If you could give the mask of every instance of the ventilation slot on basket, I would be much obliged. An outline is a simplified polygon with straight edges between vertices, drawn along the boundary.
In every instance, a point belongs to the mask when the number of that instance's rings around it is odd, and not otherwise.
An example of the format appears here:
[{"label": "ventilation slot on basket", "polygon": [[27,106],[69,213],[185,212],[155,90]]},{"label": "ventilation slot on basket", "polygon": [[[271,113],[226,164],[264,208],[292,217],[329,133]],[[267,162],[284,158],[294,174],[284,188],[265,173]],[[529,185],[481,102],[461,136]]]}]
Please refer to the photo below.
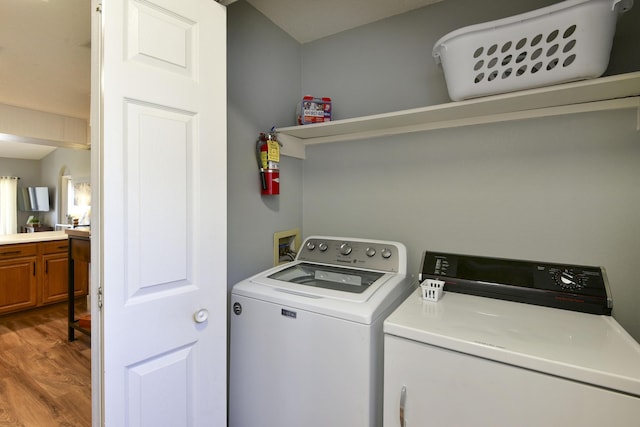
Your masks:
[{"label": "ventilation slot on basket", "polygon": [[479,47],[473,52],[474,84],[523,77],[540,72],[550,71],[557,67],[568,67],[575,62],[577,56],[574,52],[576,44],[576,39],[572,37],[578,28],[575,24],[563,29],[555,29],[546,34],[538,34],[529,39],[525,37],[512,41],[507,41]]}]

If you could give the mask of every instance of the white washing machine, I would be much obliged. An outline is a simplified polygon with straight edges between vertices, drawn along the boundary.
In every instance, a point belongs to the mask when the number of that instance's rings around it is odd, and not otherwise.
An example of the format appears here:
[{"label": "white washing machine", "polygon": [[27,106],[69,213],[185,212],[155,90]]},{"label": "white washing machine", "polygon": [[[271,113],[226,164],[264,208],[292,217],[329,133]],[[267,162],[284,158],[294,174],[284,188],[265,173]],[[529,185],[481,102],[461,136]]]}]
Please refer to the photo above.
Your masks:
[{"label": "white washing machine", "polygon": [[230,323],[229,426],[234,427],[316,426],[321,427],[365,427],[382,425],[383,319],[404,300],[414,287],[406,275],[406,247],[398,242],[315,236],[306,239],[294,261],[274,268],[237,283],[232,289]]},{"label": "white washing machine", "polygon": [[439,301],[424,300],[420,289],[412,294],[385,320],[384,427],[437,426],[640,426],[640,346],[610,315],[593,313],[608,313],[611,308],[604,272],[600,268],[427,253],[420,279],[443,280],[445,292]]}]

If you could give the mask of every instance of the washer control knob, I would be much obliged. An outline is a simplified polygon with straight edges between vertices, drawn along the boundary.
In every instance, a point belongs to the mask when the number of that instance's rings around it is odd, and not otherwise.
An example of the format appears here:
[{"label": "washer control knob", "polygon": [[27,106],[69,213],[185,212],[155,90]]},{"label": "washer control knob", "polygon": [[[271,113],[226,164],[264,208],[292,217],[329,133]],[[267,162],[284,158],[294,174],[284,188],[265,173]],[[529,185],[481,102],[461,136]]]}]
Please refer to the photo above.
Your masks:
[{"label": "washer control knob", "polygon": [[325,252],[328,248],[328,245],[325,243],[320,243],[319,245],[319,249],[321,252]]},{"label": "washer control knob", "polygon": [[390,258],[392,254],[391,250],[387,248],[383,248],[381,252],[382,257],[386,259]]},{"label": "washer control knob", "polygon": [[376,250],[373,248],[370,247],[366,248],[366,254],[368,257],[372,257],[376,254]]},{"label": "washer control knob", "polygon": [[340,246],[340,253],[343,255],[349,255],[352,251],[352,247],[347,243],[342,243]]},{"label": "washer control knob", "polygon": [[315,248],[315,243],[311,241],[310,241],[306,243],[306,248],[311,251],[313,251]]}]

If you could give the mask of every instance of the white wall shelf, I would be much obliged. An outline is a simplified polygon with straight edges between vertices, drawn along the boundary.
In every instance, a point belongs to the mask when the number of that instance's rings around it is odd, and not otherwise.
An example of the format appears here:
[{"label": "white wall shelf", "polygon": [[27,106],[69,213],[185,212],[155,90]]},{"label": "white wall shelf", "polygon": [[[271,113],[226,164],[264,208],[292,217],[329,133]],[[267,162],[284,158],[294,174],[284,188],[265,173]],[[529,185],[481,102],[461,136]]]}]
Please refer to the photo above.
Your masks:
[{"label": "white wall shelf", "polygon": [[305,159],[305,145],[347,141],[439,129],[473,125],[588,112],[624,109],[638,109],[637,127],[640,131],[640,72],[629,73],[491,96],[394,112],[340,120],[310,125],[285,127],[277,129],[279,141],[283,144],[282,155]]}]

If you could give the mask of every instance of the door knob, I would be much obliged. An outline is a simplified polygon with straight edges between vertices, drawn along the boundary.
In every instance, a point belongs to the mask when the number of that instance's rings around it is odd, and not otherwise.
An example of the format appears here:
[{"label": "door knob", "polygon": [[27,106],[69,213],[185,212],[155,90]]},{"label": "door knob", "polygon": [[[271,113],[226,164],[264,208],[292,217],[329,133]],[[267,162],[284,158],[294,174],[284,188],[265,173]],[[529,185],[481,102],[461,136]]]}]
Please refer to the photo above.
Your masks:
[{"label": "door knob", "polygon": [[194,313],[194,319],[196,323],[201,323],[205,322],[208,318],[208,310],[206,309],[201,309]]}]

